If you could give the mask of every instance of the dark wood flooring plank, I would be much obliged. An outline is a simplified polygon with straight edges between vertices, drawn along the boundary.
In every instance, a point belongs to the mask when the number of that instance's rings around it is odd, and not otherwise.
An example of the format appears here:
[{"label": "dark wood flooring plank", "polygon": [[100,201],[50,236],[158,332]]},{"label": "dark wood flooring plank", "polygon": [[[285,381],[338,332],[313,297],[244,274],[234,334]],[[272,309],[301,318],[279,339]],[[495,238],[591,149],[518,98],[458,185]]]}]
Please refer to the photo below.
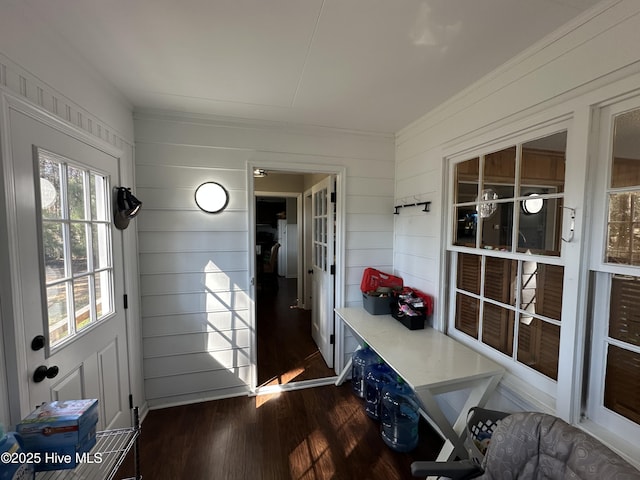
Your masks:
[{"label": "dark wood flooring plank", "polygon": [[328,368],[311,336],[311,311],[291,307],[296,304],[297,290],[295,279],[278,278],[280,287],[277,292],[266,290],[259,292],[257,304],[257,345],[258,367],[258,385],[277,384],[335,376],[335,370]]},{"label": "dark wood flooring plank", "polygon": [[[188,479],[339,480],[399,480],[410,479],[410,465],[413,460],[435,458],[443,440],[425,423],[420,424],[421,441],[417,449],[409,454],[396,453],[389,449],[380,438],[379,425],[364,413],[361,400],[352,395],[349,382],[340,387],[326,386],[282,393],[266,400],[260,397],[240,397],[151,411],[144,422],[141,438],[141,466],[144,479]],[[120,478],[132,474],[132,463],[130,458],[120,473]]]},{"label": "dark wood flooring plank", "polygon": [[[166,480],[235,480],[402,480],[410,478],[411,461],[435,459],[443,440],[423,421],[420,426],[421,441],[417,449],[409,454],[401,454],[391,451],[380,438],[379,425],[364,413],[361,400],[353,395],[348,382],[340,387],[328,386],[255,397],[239,397],[150,411],[144,422],[141,438],[141,468],[144,479]],[[258,305],[258,366],[259,384],[279,383],[331,376],[336,373],[327,367],[311,337],[311,312],[290,307],[296,300],[295,280],[280,279],[280,287],[277,294],[265,291],[260,294]],[[133,475],[131,455],[117,476],[120,478]]]}]

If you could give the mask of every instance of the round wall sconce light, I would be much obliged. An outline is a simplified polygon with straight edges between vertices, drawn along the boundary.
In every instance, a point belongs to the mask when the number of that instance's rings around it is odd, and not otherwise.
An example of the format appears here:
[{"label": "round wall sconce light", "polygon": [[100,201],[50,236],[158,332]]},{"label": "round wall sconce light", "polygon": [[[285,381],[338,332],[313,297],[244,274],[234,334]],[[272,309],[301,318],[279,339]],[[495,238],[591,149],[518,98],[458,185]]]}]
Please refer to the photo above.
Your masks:
[{"label": "round wall sconce light", "polygon": [[197,187],[195,194],[195,202],[200,209],[208,213],[218,213],[225,209],[229,200],[229,196],[227,191],[223,186],[216,182],[206,182]]},{"label": "round wall sconce light", "polygon": [[532,193],[534,194],[530,194],[528,198],[522,201],[522,207],[523,211],[527,214],[535,214],[539,213],[542,209],[544,204],[544,199],[540,198],[538,194]]}]

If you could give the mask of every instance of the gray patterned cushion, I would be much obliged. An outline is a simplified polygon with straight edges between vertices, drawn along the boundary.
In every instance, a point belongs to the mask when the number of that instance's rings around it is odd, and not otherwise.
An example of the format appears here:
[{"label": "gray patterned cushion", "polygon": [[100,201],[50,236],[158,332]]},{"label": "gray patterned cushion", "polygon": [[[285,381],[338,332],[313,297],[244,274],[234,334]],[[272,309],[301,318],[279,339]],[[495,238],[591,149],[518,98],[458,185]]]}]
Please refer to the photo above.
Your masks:
[{"label": "gray patterned cushion", "polygon": [[640,479],[640,472],[615,453],[591,436],[556,417],[540,413],[524,413],[513,414],[505,418],[495,430],[483,463],[486,472],[480,477],[485,480],[538,479],[624,480]]}]

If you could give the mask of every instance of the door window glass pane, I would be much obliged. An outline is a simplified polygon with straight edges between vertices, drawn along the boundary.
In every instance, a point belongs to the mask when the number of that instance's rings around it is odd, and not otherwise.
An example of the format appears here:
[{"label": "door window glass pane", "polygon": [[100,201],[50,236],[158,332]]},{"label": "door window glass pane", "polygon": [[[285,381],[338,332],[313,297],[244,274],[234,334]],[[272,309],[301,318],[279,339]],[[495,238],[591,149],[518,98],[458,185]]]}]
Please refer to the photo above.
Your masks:
[{"label": "door window glass pane", "polygon": [[63,224],[47,222],[42,225],[43,241],[43,247],[46,281],[49,283],[65,277],[65,252],[63,238]]},{"label": "door window glass pane", "polygon": [[86,171],[71,166],[67,166],[68,175],[67,182],[67,194],[69,209],[69,218],[76,220],[81,220],[86,218],[85,201],[85,195],[86,191],[85,186]]},{"label": "door window glass pane", "polygon": [[68,337],[71,333],[70,324],[68,313],[68,298],[69,286],[68,282],[52,285],[46,289],[48,312],[48,322],[49,340],[51,344],[55,344]]},{"label": "door window glass pane", "polygon": [[87,260],[87,247],[88,249],[87,239],[86,224],[82,223],[70,223],[70,236],[72,263],[72,269],[74,273],[80,273],[87,272],[88,267]]},{"label": "door window glass pane", "polygon": [[100,319],[113,311],[112,298],[110,294],[112,282],[111,281],[111,270],[107,270],[98,273],[95,277],[95,298],[97,319]]},{"label": "door window glass pane", "polygon": [[79,331],[90,324],[91,320],[89,277],[84,275],[83,277],[78,278],[73,281],[74,301],[75,321],[76,331]]},{"label": "door window glass pane", "polygon": [[45,157],[41,157],[39,160],[40,184],[40,198],[42,218],[48,218],[57,219],[61,218],[61,214],[60,165],[56,162],[52,161]]},{"label": "door window glass pane", "polygon": [[91,226],[92,230],[92,241],[93,263],[93,268],[97,270],[109,267],[111,265],[110,256],[110,245],[109,224],[94,224]]},{"label": "door window glass pane", "polygon": [[67,159],[39,149],[37,153],[40,177],[48,180],[55,188],[55,201],[48,207],[44,203],[47,198],[49,185],[41,181],[40,201],[43,263],[44,263],[49,345],[54,347],[64,341],[73,338],[76,333],[114,312],[113,272],[112,266],[109,189],[108,177],[77,164],[71,165]]},{"label": "door window glass pane", "polygon": [[91,219],[101,221],[109,221],[108,215],[109,209],[107,205],[109,200],[108,193],[108,189],[106,184],[107,178],[94,172],[90,176],[90,191],[91,213]]}]

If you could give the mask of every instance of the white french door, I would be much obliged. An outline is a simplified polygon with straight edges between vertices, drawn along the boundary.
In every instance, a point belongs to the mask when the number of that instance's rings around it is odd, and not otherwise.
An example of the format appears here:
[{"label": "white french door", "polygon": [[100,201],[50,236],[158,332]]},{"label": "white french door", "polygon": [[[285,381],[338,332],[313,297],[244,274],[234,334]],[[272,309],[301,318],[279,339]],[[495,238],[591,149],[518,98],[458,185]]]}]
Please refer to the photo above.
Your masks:
[{"label": "white french door", "polygon": [[334,368],[334,336],[335,330],[334,319],[335,237],[335,204],[332,200],[335,182],[333,176],[330,176],[312,187],[312,241],[311,245],[312,255],[313,286],[312,301],[312,336],[329,368]]},{"label": "white french door", "polygon": [[[38,111],[25,108],[9,108],[8,120],[15,207],[15,231],[11,235],[12,251],[17,252],[11,267],[19,313],[15,321],[23,324],[17,329],[16,342],[25,342],[18,354],[19,375],[29,385],[20,387],[21,415],[44,401],[97,397],[99,401],[99,429],[129,426],[129,366],[127,348],[127,333],[123,303],[124,283],[121,234],[112,227],[112,190],[119,182],[119,158],[86,141],[62,123],[38,115]],[[23,354],[27,365],[20,365]]]}]

